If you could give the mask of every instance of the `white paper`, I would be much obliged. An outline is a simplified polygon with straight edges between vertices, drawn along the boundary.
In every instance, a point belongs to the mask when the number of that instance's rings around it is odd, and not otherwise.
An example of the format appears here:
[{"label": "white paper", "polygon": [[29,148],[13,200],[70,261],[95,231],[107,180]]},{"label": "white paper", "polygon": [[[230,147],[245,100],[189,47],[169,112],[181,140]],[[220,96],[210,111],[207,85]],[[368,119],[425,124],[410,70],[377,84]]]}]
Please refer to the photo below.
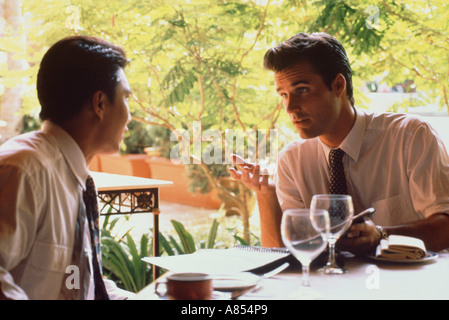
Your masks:
[{"label": "white paper", "polygon": [[207,249],[196,251],[195,253],[189,254],[171,256],[151,257],[146,257],[141,260],[153,264],[173,272],[200,272],[212,274],[234,273],[248,271],[265,265],[272,262],[288,256],[290,253],[268,252],[260,252],[245,250],[240,250],[235,247],[230,249]]}]

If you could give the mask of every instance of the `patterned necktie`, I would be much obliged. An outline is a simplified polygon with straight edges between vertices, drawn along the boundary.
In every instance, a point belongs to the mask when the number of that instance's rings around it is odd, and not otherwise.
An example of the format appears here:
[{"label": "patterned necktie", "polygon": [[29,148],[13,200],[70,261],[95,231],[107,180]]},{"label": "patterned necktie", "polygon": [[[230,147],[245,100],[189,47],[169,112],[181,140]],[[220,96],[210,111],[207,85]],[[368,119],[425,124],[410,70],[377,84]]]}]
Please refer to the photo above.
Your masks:
[{"label": "patterned necktie", "polygon": [[343,163],[342,159],[345,153],[344,151],[339,148],[337,149],[333,149],[330,151],[329,158],[330,167],[329,188],[331,194],[347,194],[346,181]]},{"label": "patterned necktie", "polygon": [[95,287],[95,300],[110,300],[106,290],[103,279],[101,267],[101,252],[100,243],[99,220],[99,215],[97,195],[94,182],[91,176],[88,176],[86,183],[86,190],[83,194],[83,198],[85,203],[91,238],[93,271]]}]

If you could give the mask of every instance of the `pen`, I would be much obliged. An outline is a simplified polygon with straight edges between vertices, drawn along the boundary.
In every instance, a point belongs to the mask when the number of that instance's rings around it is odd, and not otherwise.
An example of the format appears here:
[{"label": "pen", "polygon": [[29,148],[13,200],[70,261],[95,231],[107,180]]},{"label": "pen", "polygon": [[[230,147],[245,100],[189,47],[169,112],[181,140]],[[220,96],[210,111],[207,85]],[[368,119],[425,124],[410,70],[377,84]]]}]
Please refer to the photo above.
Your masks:
[{"label": "pen", "polygon": [[358,223],[362,222],[362,220],[361,218],[367,215],[372,215],[375,211],[375,209],[373,208],[369,208],[359,213],[352,218],[352,219],[354,223]]}]

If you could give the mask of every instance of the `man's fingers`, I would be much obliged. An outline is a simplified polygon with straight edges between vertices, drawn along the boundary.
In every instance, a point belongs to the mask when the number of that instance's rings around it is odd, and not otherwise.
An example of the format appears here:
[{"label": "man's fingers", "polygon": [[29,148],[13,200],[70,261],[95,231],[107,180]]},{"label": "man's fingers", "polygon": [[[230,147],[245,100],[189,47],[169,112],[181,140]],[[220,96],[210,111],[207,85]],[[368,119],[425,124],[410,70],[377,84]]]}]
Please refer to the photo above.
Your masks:
[{"label": "man's fingers", "polygon": [[260,181],[259,183],[260,175],[260,166],[258,165],[256,165],[254,169],[252,180],[252,186],[259,190],[260,187]]},{"label": "man's fingers", "polygon": [[352,224],[349,230],[351,231],[362,232],[370,232],[373,228],[373,223],[369,220],[366,221],[362,223],[358,223]]},{"label": "man's fingers", "polygon": [[232,178],[240,181],[253,190],[257,191],[261,191],[261,189],[269,186],[269,177],[268,170],[264,169],[262,173],[260,165],[255,165],[245,162],[242,157],[235,154],[232,155],[232,160],[238,169],[230,168],[228,171]]},{"label": "man's fingers", "polygon": [[232,159],[233,163],[240,165],[244,164],[245,162],[243,158],[235,154],[232,154],[231,157],[231,161]]},{"label": "man's fingers", "polygon": [[232,162],[236,165],[235,166],[241,169],[246,166],[247,167],[252,170],[254,169],[254,165],[250,163],[246,162],[245,161],[243,158],[235,154],[232,154],[231,157]]},{"label": "man's fingers", "polygon": [[268,171],[269,170],[265,169],[264,168],[262,176],[261,187],[268,187],[269,181],[269,176]]},{"label": "man's fingers", "polygon": [[251,180],[250,173],[250,168],[246,166],[244,168],[243,166],[241,177],[241,181],[245,183],[250,183],[250,178]]},{"label": "man's fingers", "polygon": [[234,169],[235,168],[230,168],[228,171],[231,177],[232,178],[236,180],[240,180],[241,178],[241,174]]},{"label": "man's fingers", "polygon": [[252,167],[244,166],[240,172],[234,168],[230,168],[228,171],[232,178],[242,183],[249,188],[257,192],[270,192],[272,186],[270,186],[269,177],[268,173],[266,169],[261,173],[261,169],[259,165]]}]

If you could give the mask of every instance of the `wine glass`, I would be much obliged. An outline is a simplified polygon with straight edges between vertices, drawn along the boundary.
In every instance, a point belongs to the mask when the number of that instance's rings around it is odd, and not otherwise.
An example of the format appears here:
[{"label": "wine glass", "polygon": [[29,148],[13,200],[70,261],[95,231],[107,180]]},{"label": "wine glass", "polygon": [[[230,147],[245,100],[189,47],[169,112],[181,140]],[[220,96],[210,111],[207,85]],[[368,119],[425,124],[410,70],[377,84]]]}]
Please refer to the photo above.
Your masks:
[{"label": "wine glass", "polygon": [[327,274],[341,274],[346,271],[337,265],[335,255],[335,245],[340,236],[349,228],[352,222],[352,219],[354,212],[352,199],[350,195],[322,194],[320,195],[313,195],[311,203],[311,209],[323,209],[328,211],[330,220],[330,230],[328,242],[329,246],[329,258],[327,263],[323,268],[323,272]]},{"label": "wine glass", "polygon": [[283,241],[286,246],[292,254],[302,264],[302,290],[293,294],[293,298],[312,298],[316,296],[312,290],[305,290],[310,287],[309,274],[309,267],[311,262],[322,253],[327,246],[328,237],[330,229],[330,220],[327,210],[301,209],[289,209],[284,212],[281,224],[281,233]]}]

